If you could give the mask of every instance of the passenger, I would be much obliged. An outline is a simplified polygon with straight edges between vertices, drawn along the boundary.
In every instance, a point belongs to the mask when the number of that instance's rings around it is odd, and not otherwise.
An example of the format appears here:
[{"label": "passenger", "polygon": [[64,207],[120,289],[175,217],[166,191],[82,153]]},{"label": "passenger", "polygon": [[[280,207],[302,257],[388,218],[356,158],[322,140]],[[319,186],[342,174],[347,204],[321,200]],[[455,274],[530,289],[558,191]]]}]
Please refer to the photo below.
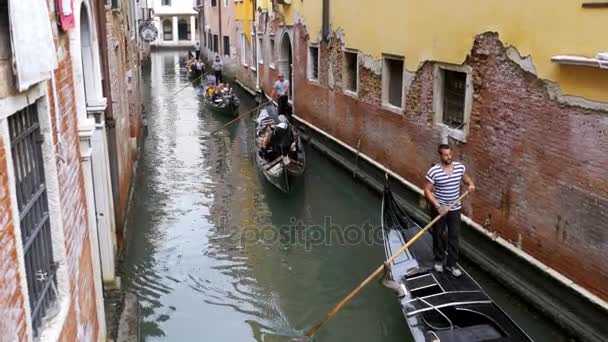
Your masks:
[{"label": "passenger", "polygon": [[283,115],[279,115],[279,123],[275,126],[271,140],[271,148],[278,154],[282,156],[288,155],[291,145],[294,140],[293,133],[291,130],[289,122],[287,118]]}]

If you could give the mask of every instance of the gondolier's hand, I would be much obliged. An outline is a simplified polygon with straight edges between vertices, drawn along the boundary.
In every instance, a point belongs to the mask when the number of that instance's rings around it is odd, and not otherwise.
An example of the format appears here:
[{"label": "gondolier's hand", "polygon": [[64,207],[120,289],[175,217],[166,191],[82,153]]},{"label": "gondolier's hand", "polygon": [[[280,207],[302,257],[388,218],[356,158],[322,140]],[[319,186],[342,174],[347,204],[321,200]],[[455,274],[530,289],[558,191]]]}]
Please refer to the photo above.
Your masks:
[{"label": "gondolier's hand", "polygon": [[468,186],[467,189],[468,192],[474,192],[476,188],[475,185],[472,184]]},{"label": "gondolier's hand", "polygon": [[444,206],[442,205],[437,208],[438,213],[441,215],[445,215],[448,211],[448,206]]}]

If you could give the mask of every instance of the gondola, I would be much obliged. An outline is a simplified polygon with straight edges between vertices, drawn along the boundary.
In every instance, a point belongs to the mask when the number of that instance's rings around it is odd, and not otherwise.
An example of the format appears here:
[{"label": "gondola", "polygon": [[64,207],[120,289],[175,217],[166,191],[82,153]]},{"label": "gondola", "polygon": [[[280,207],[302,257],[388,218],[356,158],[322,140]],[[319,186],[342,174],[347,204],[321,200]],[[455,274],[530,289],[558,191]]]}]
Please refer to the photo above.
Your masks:
[{"label": "gondola", "polygon": [[289,192],[295,179],[304,173],[306,161],[304,148],[302,144],[300,136],[296,128],[290,124],[289,128],[293,137],[293,142],[287,150],[280,151],[276,151],[269,160],[267,155],[261,145],[262,136],[265,129],[270,131],[270,126],[277,125],[279,121],[278,109],[273,103],[268,103],[259,107],[255,117],[255,134],[254,138],[255,154],[255,158],[257,166],[268,181],[280,190],[284,192]]},{"label": "gondola", "polygon": [[240,105],[240,101],[236,95],[231,91],[230,93],[221,95],[217,98],[214,99],[210,94],[210,90],[213,86],[213,84],[208,84],[202,87],[203,89],[203,96],[205,105],[211,110],[225,115],[232,116],[236,116],[238,113],[238,109]]},{"label": "gondola", "polygon": [[[458,279],[446,271],[438,273],[433,268],[432,236],[426,233],[407,250],[393,261],[384,277],[390,278],[383,281],[386,285],[396,291],[403,315],[416,342],[432,342],[521,341],[532,341],[505,312],[501,310],[465,270]],[[421,229],[402,209],[387,186],[384,192],[382,204],[382,223],[385,251],[387,259],[395,253]]]}]

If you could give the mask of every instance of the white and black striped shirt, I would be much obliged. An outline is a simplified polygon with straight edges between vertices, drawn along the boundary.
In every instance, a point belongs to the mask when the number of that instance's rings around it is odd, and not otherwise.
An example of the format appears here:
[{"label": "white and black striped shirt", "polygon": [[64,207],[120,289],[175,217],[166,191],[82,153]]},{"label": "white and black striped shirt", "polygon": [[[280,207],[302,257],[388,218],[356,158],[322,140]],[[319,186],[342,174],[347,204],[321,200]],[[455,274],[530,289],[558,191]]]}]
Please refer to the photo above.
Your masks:
[{"label": "white and black striped shirt", "polygon": [[[449,205],[460,197],[461,184],[466,168],[462,163],[457,162],[453,162],[453,167],[452,174],[448,175],[440,165],[435,165],[429,169],[426,175],[426,179],[433,184],[433,195],[441,205]],[[461,210],[461,204],[459,201],[450,211]]]}]

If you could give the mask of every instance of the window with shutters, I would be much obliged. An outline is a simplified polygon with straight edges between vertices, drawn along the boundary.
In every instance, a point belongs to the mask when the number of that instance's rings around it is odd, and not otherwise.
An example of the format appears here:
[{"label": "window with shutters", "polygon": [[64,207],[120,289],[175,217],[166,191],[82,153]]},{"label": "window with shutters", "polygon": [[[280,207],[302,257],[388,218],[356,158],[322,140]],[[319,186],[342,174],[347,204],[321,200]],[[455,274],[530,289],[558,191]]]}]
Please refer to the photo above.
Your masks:
[{"label": "window with shutters", "polygon": [[319,75],[319,49],[318,45],[310,45],[308,49],[308,64],[307,69],[308,79],[314,81],[318,81]]}]

